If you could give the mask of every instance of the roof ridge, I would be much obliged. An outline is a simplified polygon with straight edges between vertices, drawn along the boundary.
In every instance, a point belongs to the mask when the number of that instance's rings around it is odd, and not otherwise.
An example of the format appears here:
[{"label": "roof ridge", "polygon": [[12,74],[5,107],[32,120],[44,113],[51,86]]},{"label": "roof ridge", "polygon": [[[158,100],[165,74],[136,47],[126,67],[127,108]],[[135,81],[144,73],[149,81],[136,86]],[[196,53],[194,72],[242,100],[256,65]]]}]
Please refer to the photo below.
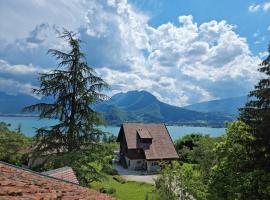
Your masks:
[{"label": "roof ridge", "polygon": [[72,167],[66,166],[59,168],[46,171],[40,173],[47,175],[51,174],[52,173],[62,172],[69,169],[73,170]]},{"label": "roof ridge", "polygon": [[30,169],[25,168],[18,166],[8,163],[1,161],[0,160],[0,164],[7,165],[5,166],[13,167],[13,168],[21,170],[26,171],[33,174],[44,177],[51,179],[57,180],[60,181],[71,184],[84,188],[88,188],[86,187],[84,187],[76,183],[65,180],[58,178],[54,177],[44,174],[34,171]]}]

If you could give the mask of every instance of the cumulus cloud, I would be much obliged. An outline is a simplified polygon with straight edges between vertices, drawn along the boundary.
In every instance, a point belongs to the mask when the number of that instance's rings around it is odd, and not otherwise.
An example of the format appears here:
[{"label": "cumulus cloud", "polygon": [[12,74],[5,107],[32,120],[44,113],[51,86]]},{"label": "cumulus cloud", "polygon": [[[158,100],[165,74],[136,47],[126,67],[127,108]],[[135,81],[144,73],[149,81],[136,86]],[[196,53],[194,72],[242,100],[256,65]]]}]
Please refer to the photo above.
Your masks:
[{"label": "cumulus cloud", "polygon": [[16,94],[20,93],[32,95],[32,88],[35,88],[38,83],[37,82],[37,77],[38,73],[43,73],[48,71],[48,69],[45,69],[33,66],[32,64],[28,65],[18,64],[20,65],[12,65],[6,61],[1,59],[0,60],[0,91],[2,92],[6,92],[10,94]]},{"label": "cumulus cloud", "polygon": [[[256,71],[260,58],[253,56],[249,49],[246,39],[238,35],[235,31],[236,27],[224,21],[211,21],[200,24],[195,23],[191,15],[185,16],[179,16],[179,24],[165,23],[157,27],[150,26],[148,22],[150,18],[130,4],[126,0],[72,1],[58,1],[54,4],[43,1],[29,1],[30,3],[23,5],[24,11],[20,11],[27,24],[26,29],[20,23],[18,27],[24,30],[20,38],[8,34],[8,29],[0,33],[0,41],[5,41],[4,46],[0,47],[0,57],[3,65],[10,65],[5,69],[0,67],[0,77],[9,74],[5,79],[17,81],[16,77],[21,77],[20,82],[28,85],[27,79],[23,78],[28,74],[32,75],[41,69],[48,69],[56,65],[55,61],[46,55],[47,48],[55,48],[67,50],[62,41],[57,38],[62,26],[79,31],[79,36],[83,41],[82,46],[87,55],[87,60],[91,65],[95,66],[98,73],[107,80],[112,89],[111,94],[131,90],[147,90],[162,100],[175,105],[184,105],[201,101],[235,96],[246,95],[260,75]],[[31,16],[37,15],[36,19],[27,19],[27,7],[35,8]],[[17,23],[21,22],[18,18],[19,14],[16,14],[11,20]],[[10,2],[4,6],[11,10],[14,6]],[[23,66],[28,68],[23,76],[22,72]],[[20,91],[28,91],[26,87],[16,89]],[[63,8],[60,14],[56,10]],[[3,19],[5,12],[0,14]],[[36,85],[32,81],[30,85]],[[38,12],[43,12],[39,16]],[[46,9],[47,13],[43,13]]]}]

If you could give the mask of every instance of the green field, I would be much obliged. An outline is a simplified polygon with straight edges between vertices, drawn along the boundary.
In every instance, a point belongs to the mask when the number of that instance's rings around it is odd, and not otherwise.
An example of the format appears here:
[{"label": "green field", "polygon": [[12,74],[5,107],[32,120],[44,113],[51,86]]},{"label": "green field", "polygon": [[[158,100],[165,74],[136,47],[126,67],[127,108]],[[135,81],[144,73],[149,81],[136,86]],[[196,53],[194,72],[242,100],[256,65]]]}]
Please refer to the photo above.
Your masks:
[{"label": "green field", "polygon": [[110,195],[113,196],[120,200],[144,200],[147,193],[148,193],[149,200],[155,199],[155,191],[154,193],[155,188],[154,185],[143,183],[129,181],[123,184],[116,181],[111,177],[113,176],[108,176],[108,179],[103,181],[104,182],[95,182],[91,185],[93,189],[99,190],[99,189],[103,187],[108,188],[113,188],[117,191],[114,193]]}]

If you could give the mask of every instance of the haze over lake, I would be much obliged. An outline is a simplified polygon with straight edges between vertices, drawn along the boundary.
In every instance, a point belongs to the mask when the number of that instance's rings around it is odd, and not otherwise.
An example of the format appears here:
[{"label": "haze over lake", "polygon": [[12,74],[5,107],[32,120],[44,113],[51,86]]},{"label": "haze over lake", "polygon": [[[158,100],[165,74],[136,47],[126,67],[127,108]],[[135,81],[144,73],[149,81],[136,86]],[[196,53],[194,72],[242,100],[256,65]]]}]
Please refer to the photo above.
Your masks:
[{"label": "haze over lake", "polygon": [[[51,120],[43,119],[45,120],[40,120],[36,117],[0,117],[0,121],[6,122],[7,123],[11,125],[11,129],[14,130],[21,124],[21,131],[28,136],[34,136],[35,134],[35,129],[38,128],[46,126],[50,126],[56,123],[58,121],[56,120]],[[177,126],[167,126],[169,132],[173,140],[174,140],[180,137],[189,133],[197,133],[208,134],[213,137],[220,136],[225,133],[225,128],[219,128],[203,127],[199,127]],[[118,134],[120,127],[114,126],[109,126],[105,127],[101,127],[102,130],[113,134],[116,135]]]}]

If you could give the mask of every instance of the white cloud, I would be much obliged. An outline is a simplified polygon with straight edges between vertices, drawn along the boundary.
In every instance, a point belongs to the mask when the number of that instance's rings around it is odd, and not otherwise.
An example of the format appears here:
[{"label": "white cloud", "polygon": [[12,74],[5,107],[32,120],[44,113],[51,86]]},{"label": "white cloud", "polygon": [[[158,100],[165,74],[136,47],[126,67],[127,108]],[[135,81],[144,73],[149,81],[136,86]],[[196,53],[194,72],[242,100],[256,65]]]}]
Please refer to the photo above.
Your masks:
[{"label": "white cloud", "polygon": [[269,32],[270,30],[270,24],[267,29]]},{"label": "white cloud", "polygon": [[265,3],[258,4],[254,4],[254,3],[250,5],[248,9],[249,9],[250,12],[256,12],[261,10],[266,12],[270,10],[270,2],[263,2]]},{"label": "white cloud", "polygon": [[263,59],[270,54],[266,51],[263,52],[260,52],[259,55],[261,59]]},{"label": "white cloud", "polygon": [[261,7],[261,5],[259,4],[253,4],[249,6],[249,10],[250,12],[254,12],[258,11]]},{"label": "white cloud", "polygon": [[22,83],[18,81],[12,79],[8,79],[2,78],[0,76],[0,91],[3,91],[7,93],[8,94],[15,95],[19,93],[27,94],[30,95],[35,96],[32,93],[32,89],[35,87],[30,83]]},{"label": "white cloud", "polygon": [[13,66],[9,64],[9,63],[4,60],[1,60],[0,58],[0,73],[12,74],[21,75],[35,74],[39,73],[48,71],[41,68],[35,67],[34,66],[30,64],[31,65],[21,65],[23,64],[17,65],[13,65]]},{"label": "white cloud", "polygon": [[[32,74],[41,67],[48,68],[52,67],[54,63],[45,55],[47,48],[61,48],[66,49],[61,40],[56,38],[61,25],[73,30],[78,30],[80,37],[83,41],[83,50],[87,53],[88,62],[95,67],[98,72],[112,87],[111,93],[132,90],[146,90],[151,92],[161,100],[177,105],[183,105],[213,99],[244,95],[252,88],[259,75],[256,70],[260,62],[259,58],[251,54],[246,39],[239,36],[235,31],[235,26],[229,24],[225,21],[211,21],[200,24],[195,23],[192,16],[179,16],[179,26],[168,22],[156,27],[149,26],[149,17],[132,6],[126,0],[70,1],[58,1],[54,4],[43,1],[28,1],[31,3],[24,3],[22,11],[15,9],[18,13],[11,17],[9,22],[18,25],[20,39],[8,28],[4,31],[0,30],[0,40],[6,41],[5,47],[0,47],[0,58],[9,64],[8,71],[1,73],[1,78],[15,70],[14,74],[4,78],[25,84],[29,82],[21,72],[22,66],[29,68],[27,74]],[[12,13],[15,1],[9,1],[4,7]],[[3,19],[9,16],[6,12],[0,14]],[[9,27],[8,23],[0,22],[1,26]],[[16,89],[28,91],[26,87],[20,88]],[[20,21],[19,16],[26,21]],[[28,12],[34,8],[33,13]],[[30,14],[34,19],[29,19]],[[58,9],[62,9],[60,15]],[[30,85],[36,85],[32,81]],[[40,16],[37,12],[41,12]]]},{"label": "white cloud", "polygon": [[25,65],[21,64],[17,65],[12,65],[6,61],[1,59],[0,60],[0,91],[12,94],[22,93],[27,94],[34,96],[36,96],[32,94],[32,90],[37,84],[37,77],[38,73],[41,73],[48,72],[48,69],[39,68],[32,65]]},{"label": "white cloud", "polygon": [[263,10],[265,11],[269,11],[270,9],[270,2],[267,2],[263,4]]}]

